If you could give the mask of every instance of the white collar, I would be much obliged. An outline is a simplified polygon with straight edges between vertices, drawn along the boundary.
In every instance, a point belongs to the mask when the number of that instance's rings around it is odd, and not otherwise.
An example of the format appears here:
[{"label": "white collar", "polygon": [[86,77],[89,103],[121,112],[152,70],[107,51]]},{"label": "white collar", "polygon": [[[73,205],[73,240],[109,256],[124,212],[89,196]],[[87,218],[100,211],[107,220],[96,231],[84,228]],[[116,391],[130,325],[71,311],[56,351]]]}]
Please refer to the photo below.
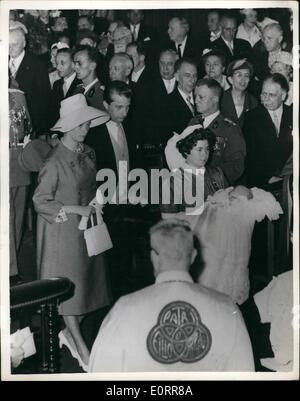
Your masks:
[{"label": "white collar", "polygon": [[279,120],[279,124],[280,123],[283,111],[283,105],[281,105],[278,109],[274,110],[268,110],[269,113],[273,120],[273,117],[276,112],[276,114]]},{"label": "white collar", "polygon": [[234,40],[231,41],[231,42],[227,40],[221,35],[221,36],[223,40],[226,44],[228,47],[230,45],[233,49],[233,44]]},{"label": "white collar", "polygon": [[186,44],[187,39],[187,35],[186,35],[182,42],[175,42],[176,44],[176,49],[180,43],[181,45],[181,51],[183,52],[182,48],[183,49],[184,49]]},{"label": "white collar", "polygon": [[131,79],[133,82],[137,82],[143,72],[145,68],[145,66],[143,67],[138,71],[135,72],[134,70],[132,73]]},{"label": "white collar", "polygon": [[204,128],[207,128],[216,117],[220,114],[220,110],[219,110],[214,113],[208,116],[204,117],[203,116],[204,120],[203,124]]},{"label": "white collar", "polygon": [[10,63],[13,60],[15,68],[16,68],[16,72],[17,71],[25,55],[25,50],[24,50],[15,58],[10,58]]},{"label": "white collar", "polygon": [[160,272],[156,278],[155,283],[157,284],[165,282],[174,281],[182,281],[186,282],[193,283],[193,280],[189,273],[185,271],[179,270],[170,271],[172,270],[168,271]]},{"label": "white collar", "polygon": [[130,23],[130,28],[132,33],[135,27],[136,31],[137,33],[140,27],[140,23],[139,23],[135,25]]},{"label": "white collar", "polygon": [[98,78],[95,78],[91,83],[86,86],[84,86],[84,93],[85,95],[92,86],[93,86],[99,81]]},{"label": "white collar", "polygon": [[191,98],[191,100],[190,100],[193,105],[194,103],[193,92],[192,92],[189,94],[187,94],[184,92],[178,87],[178,90],[180,94],[184,100],[186,104],[188,104],[186,99],[187,99],[188,96],[192,97]]},{"label": "white collar", "polygon": [[204,175],[205,171],[205,167],[198,168],[190,165],[186,162],[182,167],[185,172],[191,173],[197,176],[200,175]]},{"label": "white collar", "polygon": [[73,72],[69,77],[65,78],[63,78],[65,83],[68,85],[66,86],[70,86],[73,81],[74,80],[76,76],[76,72]]}]

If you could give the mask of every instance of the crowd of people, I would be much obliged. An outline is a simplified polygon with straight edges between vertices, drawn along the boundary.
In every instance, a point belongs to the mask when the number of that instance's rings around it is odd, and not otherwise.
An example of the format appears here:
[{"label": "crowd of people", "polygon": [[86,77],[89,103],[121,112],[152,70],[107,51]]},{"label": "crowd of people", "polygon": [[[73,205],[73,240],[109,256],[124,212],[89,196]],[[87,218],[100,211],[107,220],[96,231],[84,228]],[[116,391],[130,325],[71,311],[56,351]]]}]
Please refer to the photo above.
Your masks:
[{"label": "crowd of people", "polygon": [[[240,370],[252,371],[254,367],[250,339],[236,303],[242,305],[249,297],[248,265],[251,251],[251,238],[255,222],[278,219],[283,212],[282,207],[268,190],[270,184],[283,181],[287,171],[292,174],[293,135],[292,114],[293,98],[292,13],[285,9],[290,21],[288,25],[264,9],[220,10],[197,10],[208,19],[201,36],[196,37],[184,13],[171,15],[166,33],[148,24],[143,10],[129,10],[120,14],[113,10],[51,10],[11,10],[9,27],[10,185],[10,277],[18,276],[18,256],[26,212],[32,200],[36,215],[37,263],[39,279],[65,275],[74,283],[74,295],[58,307],[66,326],[59,334],[61,346],[66,345],[85,371]],[[88,256],[83,231],[78,229],[82,218],[90,218],[96,209],[97,172],[110,168],[118,178],[122,176],[123,161],[129,170],[136,168],[175,170],[174,180],[162,184],[162,194],[169,195],[170,203],[160,205],[158,222],[150,231],[151,260],[154,268],[155,285],[126,296],[114,306],[101,327],[91,355],[82,335],[80,324],[87,313],[112,305],[118,284],[129,274],[135,247],[131,224],[138,215],[145,219],[152,209],[128,204],[108,204],[100,208],[113,243],[113,250],[94,256]],[[186,181],[193,189],[199,180],[204,184],[203,213],[187,214],[188,205],[177,197]],[[198,267],[195,279],[201,286],[193,282],[188,270],[195,262]],[[198,257],[193,254],[193,234],[197,240]],[[223,338],[225,331],[228,339],[226,347]]]}]

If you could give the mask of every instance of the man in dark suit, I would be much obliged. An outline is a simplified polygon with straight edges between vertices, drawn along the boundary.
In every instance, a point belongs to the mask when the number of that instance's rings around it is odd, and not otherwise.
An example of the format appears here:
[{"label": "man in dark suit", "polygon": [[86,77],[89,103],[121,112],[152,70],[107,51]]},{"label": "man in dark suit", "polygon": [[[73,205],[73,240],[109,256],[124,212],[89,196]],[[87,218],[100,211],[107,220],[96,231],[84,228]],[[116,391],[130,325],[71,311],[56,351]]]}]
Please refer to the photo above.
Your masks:
[{"label": "man in dark suit", "polygon": [[98,59],[98,53],[96,49],[91,47],[87,45],[80,45],[77,49],[74,55],[74,63],[77,79],[81,80],[82,84],[73,92],[75,93],[82,93],[85,95],[88,105],[97,108],[101,110],[105,110],[103,103],[103,87],[96,74],[97,65]]},{"label": "man in dark suit", "polygon": [[[114,247],[111,254],[111,264],[112,272],[113,290],[118,291],[117,287],[128,278],[133,248],[131,227],[126,221],[132,210],[129,205],[122,203],[126,197],[126,191],[122,192],[122,188],[127,188],[127,172],[134,167],[134,151],[130,135],[126,134],[123,126],[123,122],[127,116],[130,105],[132,92],[130,88],[126,83],[119,81],[114,81],[105,87],[104,96],[104,105],[111,119],[105,124],[96,127],[89,130],[85,142],[95,150],[98,170],[109,169],[113,171],[116,177],[117,188],[111,187],[108,182],[107,187],[107,191],[103,189],[104,179],[99,181],[100,186],[104,196],[111,200],[114,193],[116,193],[115,204],[107,204],[104,208],[104,219],[108,226]],[[119,177],[126,180],[125,184],[119,181]]]},{"label": "man in dark suit", "polygon": [[25,33],[26,29],[24,25],[19,23],[17,26],[13,24],[10,26],[9,37],[9,66],[11,74],[18,83],[19,87],[25,94],[28,106],[30,116],[32,120],[33,128],[37,136],[38,136],[48,131],[50,124],[49,111],[50,103],[50,91],[51,91],[48,73],[46,68],[42,62],[35,56],[29,53],[25,48],[26,44]]},{"label": "man in dark suit", "polygon": [[188,22],[185,18],[181,17],[174,17],[169,22],[168,29],[168,33],[170,41],[166,46],[175,50],[180,58],[190,58],[194,60],[198,64],[200,60],[203,48],[203,45],[197,41],[193,40],[189,33],[190,27]]},{"label": "man in dark suit", "polygon": [[174,131],[179,134],[187,127],[188,123],[195,114],[195,108],[193,92],[197,81],[197,66],[192,60],[181,58],[175,64],[175,76],[178,86],[168,97],[167,114],[165,117],[168,122],[169,128],[168,132],[170,137]]},{"label": "man in dark suit", "polygon": [[177,82],[175,76],[175,64],[178,59],[178,56],[174,49],[166,49],[161,52],[159,56],[159,75],[151,80],[146,89],[147,94],[141,103],[144,111],[144,115],[143,119],[144,123],[142,127],[142,146],[144,146],[146,152],[152,148],[155,147],[163,149],[164,148],[169,137],[168,130],[169,118],[167,110],[169,95],[174,91],[177,86]]},{"label": "man in dark suit", "polygon": [[151,26],[147,25],[144,21],[144,14],[143,10],[130,10],[127,15],[128,19],[128,28],[130,29],[132,36],[132,41],[144,43],[147,50],[147,64],[152,66],[155,62],[157,60],[159,36],[157,31]]},{"label": "man in dark suit", "polygon": [[266,78],[263,84],[261,99],[262,104],[256,108],[246,113],[243,131],[245,136],[247,147],[246,172],[247,180],[249,186],[259,186],[267,184],[271,178],[279,176],[286,162],[291,155],[293,147],[292,134],[292,109],[284,104],[288,91],[288,85],[284,77],[280,74],[273,74]]},{"label": "man in dark suit", "polygon": [[126,49],[126,53],[132,58],[133,62],[133,69],[131,75],[131,81],[137,90],[148,84],[152,79],[152,72],[146,63],[146,49],[144,44],[139,42],[133,42],[128,44]]},{"label": "man in dark suit", "polygon": [[52,90],[53,110],[53,124],[56,122],[59,116],[60,102],[67,97],[72,96],[76,88],[81,82],[76,76],[74,68],[74,64],[72,56],[72,52],[70,48],[65,48],[58,51],[56,57],[56,66],[60,79],[54,82]]},{"label": "man in dark suit", "polygon": [[260,80],[264,80],[270,73],[270,68],[276,58],[276,55],[281,52],[281,47],[283,39],[283,31],[279,23],[271,23],[264,28],[262,35],[262,40],[256,43],[253,49],[254,59],[253,58],[255,73]]},{"label": "man in dark suit", "polygon": [[222,52],[226,58],[227,65],[232,61],[236,59],[243,58],[253,59],[252,49],[250,44],[246,41],[241,39],[236,39],[235,36],[237,29],[237,23],[235,17],[229,14],[225,14],[221,19],[221,36],[212,43],[212,47]]},{"label": "man in dark suit", "polygon": [[220,98],[222,93],[222,89],[219,83],[213,79],[208,78],[199,80],[196,85],[195,92],[195,101],[198,113],[201,115],[195,117],[190,123],[190,125],[202,123],[203,127],[212,130],[216,137],[216,144],[208,163],[212,166],[221,168],[229,184],[234,185],[244,172],[244,161],[246,152],[246,148],[242,133],[238,125],[234,123],[230,120],[224,117],[220,111]]}]

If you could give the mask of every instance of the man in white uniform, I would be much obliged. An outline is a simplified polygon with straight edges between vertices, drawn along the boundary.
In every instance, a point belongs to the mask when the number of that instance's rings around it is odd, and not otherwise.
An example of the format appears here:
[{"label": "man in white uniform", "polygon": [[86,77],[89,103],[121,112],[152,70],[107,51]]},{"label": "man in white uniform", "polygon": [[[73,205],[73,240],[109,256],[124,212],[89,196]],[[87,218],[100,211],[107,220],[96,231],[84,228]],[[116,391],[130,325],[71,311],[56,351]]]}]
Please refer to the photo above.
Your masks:
[{"label": "man in white uniform", "polygon": [[254,367],[252,351],[248,334],[239,310],[227,296],[203,287],[193,282],[188,270],[195,256],[193,245],[193,234],[188,224],[177,219],[158,222],[150,231],[151,243],[151,257],[156,278],[155,284],[136,292],[123,297],[117,302],[103,322],[92,349],[89,365],[89,372],[180,371],[253,371]]}]

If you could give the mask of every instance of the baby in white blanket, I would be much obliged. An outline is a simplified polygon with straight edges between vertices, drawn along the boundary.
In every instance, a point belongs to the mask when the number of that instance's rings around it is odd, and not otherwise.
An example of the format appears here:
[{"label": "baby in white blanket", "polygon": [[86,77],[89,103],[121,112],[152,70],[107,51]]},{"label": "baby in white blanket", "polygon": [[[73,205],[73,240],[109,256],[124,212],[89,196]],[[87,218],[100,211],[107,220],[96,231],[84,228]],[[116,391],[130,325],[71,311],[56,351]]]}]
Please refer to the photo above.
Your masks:
[{"label": "baby in white blanket", "polygon": [[198,218],[193,230],[199,241],[204,267],[198,278],[198,283],[229,295],[236,303],[241,304],[246,301],[249,295],[249,278],[248,265],[251,249],[251,238],[255,222],[262,221],[266,216],[271,220],[276,220],[283,212],[280,205],[272,194],[257,188],[249,189],[243,186],[237,186],[218,191],[207,199],[203,213]]}]

